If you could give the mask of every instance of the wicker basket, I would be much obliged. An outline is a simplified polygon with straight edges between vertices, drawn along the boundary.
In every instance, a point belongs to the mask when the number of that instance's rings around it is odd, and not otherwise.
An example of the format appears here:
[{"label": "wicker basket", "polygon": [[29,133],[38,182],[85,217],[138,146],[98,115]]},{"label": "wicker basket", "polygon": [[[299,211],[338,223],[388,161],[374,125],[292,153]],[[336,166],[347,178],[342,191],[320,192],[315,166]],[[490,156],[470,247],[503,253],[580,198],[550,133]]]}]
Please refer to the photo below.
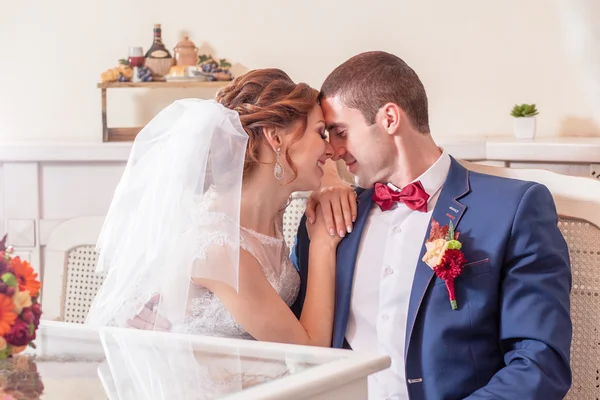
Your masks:
[{"label": "wicker basket", "polygon": [[154,59],[156,58],[145,58],[145,66],[149,68],[152,72],[153,78],[161,78],[168,74],[170,69],[175,63],[175,58]]}]

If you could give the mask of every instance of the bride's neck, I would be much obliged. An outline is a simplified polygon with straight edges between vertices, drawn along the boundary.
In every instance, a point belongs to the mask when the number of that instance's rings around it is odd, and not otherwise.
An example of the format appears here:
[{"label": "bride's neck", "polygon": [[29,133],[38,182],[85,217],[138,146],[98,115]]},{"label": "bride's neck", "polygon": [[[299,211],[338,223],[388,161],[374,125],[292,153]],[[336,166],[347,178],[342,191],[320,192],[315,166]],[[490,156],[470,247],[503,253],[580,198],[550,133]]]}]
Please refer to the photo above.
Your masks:
[{"label": "bride's neck", "polygon": [[266,235],[274,236],[274,220],[278,217],[279,213],[285,206],[292,192],[273,177],[272,166],[259,164],[253,172],[244,179],[242,186],[240,224],[244,227]]}]

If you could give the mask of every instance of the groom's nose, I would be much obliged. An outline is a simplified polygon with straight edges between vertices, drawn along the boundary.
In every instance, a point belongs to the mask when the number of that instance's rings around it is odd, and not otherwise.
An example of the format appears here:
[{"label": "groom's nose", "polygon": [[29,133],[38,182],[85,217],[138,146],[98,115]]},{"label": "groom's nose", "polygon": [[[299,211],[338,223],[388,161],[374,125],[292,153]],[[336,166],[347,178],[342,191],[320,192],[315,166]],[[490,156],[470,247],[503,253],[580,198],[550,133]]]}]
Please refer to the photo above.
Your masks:
[{"label": "groom's nose", "polygon": [[332,146],[328,141],[327,144],[324,154],[327,158],[332,158],[334,155],[334,150]]},{"label": "groom's nose", "polygon": [[347,152],[344,146],[339,146],[341,145],[336,146],[332,144],[333,154],[331,158],[333,161],[337,161],[341,159],[346,153]]}]

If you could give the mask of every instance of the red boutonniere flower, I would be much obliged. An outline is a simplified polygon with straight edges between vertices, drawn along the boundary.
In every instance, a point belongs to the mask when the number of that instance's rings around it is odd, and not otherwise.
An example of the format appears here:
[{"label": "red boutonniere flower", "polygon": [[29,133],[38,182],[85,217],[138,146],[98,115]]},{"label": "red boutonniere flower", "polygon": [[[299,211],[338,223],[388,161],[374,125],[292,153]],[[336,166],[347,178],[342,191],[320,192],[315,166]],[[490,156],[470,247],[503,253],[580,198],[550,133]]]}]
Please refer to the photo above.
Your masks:
[{"label": "red boutonniere flower", "polygon": [[436,221],[432,219],[430,235],[425,244],[427,250],[422,260],[424,262],[433,269],[437,277],[445,281],[446,287],[448,291],[450,302],[453,310],[457,310],[457,303],[455,294],[454,281],[463,271],[466,260],[461,250],[462,244],[458,241],[459,233],[455,231],[451,220],[449,225],[442,226]]}]

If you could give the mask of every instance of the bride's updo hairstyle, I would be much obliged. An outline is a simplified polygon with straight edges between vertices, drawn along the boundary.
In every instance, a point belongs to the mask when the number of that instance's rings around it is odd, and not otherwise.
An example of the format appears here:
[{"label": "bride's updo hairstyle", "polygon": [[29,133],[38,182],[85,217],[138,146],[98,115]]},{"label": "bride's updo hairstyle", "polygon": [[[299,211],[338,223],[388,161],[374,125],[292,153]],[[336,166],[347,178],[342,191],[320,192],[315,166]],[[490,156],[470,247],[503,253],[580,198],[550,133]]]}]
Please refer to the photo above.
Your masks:
[{"label": "bride's updo hairstyle", "polygon": [[[285,129],[300,121],[300,127],[293,133],[292,144],[301,139],[306,129],[307,119],[309,113],[318,103],[319,92],[304,83],[295,84],[286,73],[276,68],[253,70],[233,80],[229,85],[218,92],[215,100],[222,105],[239,113],[241,122],[249,137],[244,166],[244,177],[259,164],[259,150],[264,139],[263,128],[276,128]],[[288,183],[294,180],[298,173],[289,155],[289,146],[285,153],[285,158],[288,164],[293,171],[293,176]]]}]

